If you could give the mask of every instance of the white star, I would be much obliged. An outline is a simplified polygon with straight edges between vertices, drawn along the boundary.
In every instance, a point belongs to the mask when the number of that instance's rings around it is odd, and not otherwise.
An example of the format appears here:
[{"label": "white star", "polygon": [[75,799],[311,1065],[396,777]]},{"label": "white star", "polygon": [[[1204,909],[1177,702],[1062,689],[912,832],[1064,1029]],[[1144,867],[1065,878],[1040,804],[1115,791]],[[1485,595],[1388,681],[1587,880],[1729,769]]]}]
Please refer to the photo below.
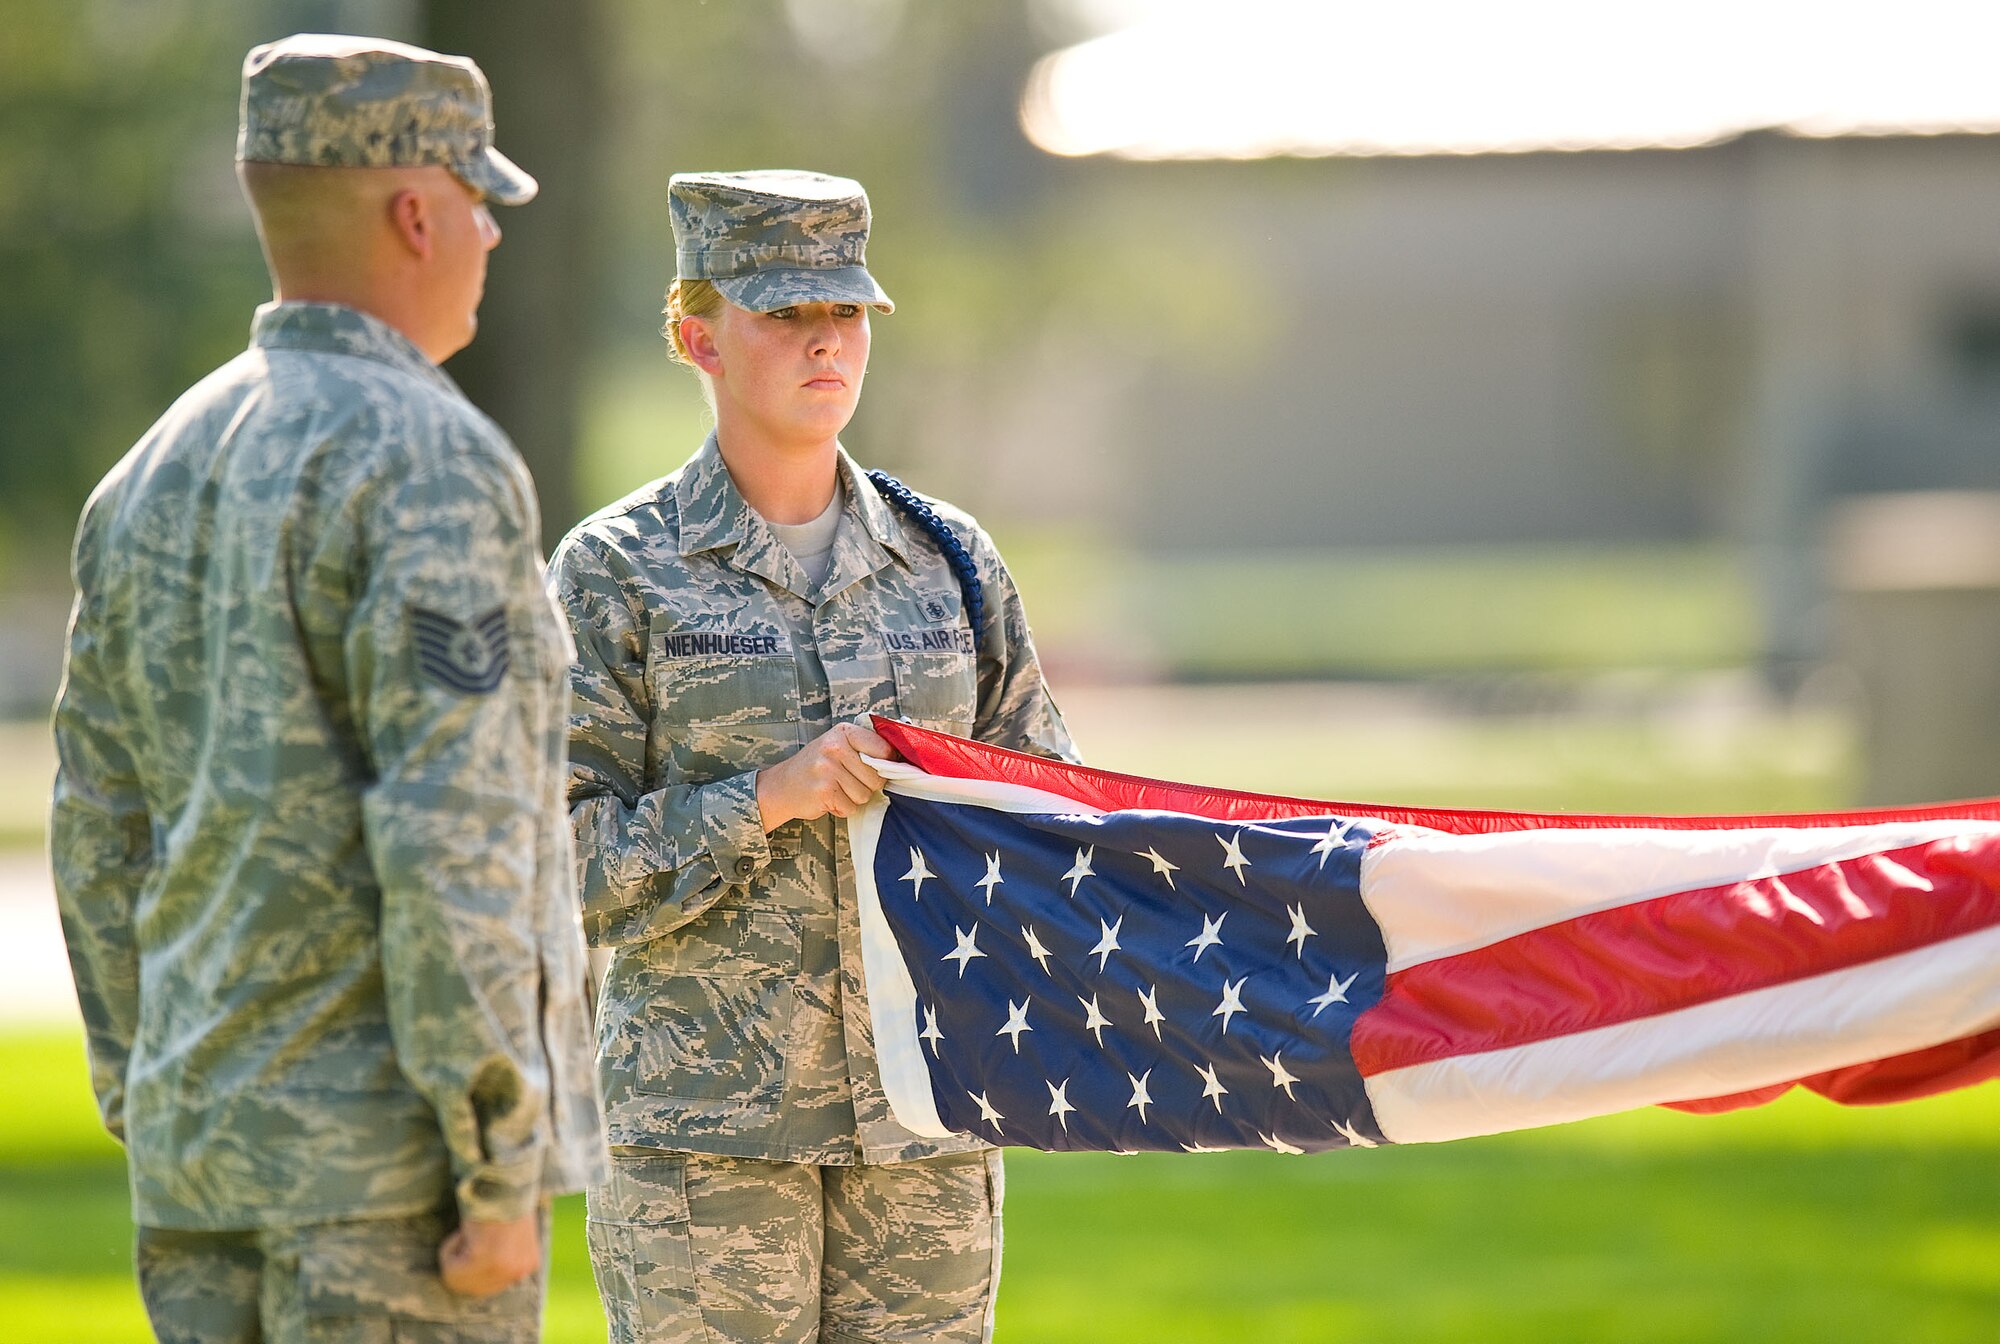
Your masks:
[{"label": "white star", "polygon": [[1283,1089],[1289,1098],[1296,1100],[1291,1086],[1299,1080],[1295,1075],[1291,1075],[1281,1063],[1281,1050],[1270,1057],[1259,1057],[1273,1075],[1273,1086]]},{"label": "white star", "polygon": [[1330,824],[1326,835],[1311,848],[1310,852],[1320,855],[1319,867],[1322,871],[1328,855],[1336,849],[1343,848],[1348,828],[1347,824],[1335,818]]},{"label": "white star", "polygon": [[987,874],[974,885],[984,889],[986,904],[991,905],[992,891],[995,886],[1003,884],[1000,868],[1001,854],[997,850],[987,856]]},{"label": "white star", "polygon": [[1354,1126],[1335,1121],[1332,1127],[1352,1146],[1366,1148],[1377,1146],[1376,1142],[1363,1134]]},{"label": "white star", "polygon": [[1226,911],[1221,915],[1217,916],[1211,921],[1207,916],[1203,915],[1203,928],[1196,937],[1187,941],[1184,946],[1195,948],[1194,962],[1198,962],[1201,954],[1207,947],[1222,944],[1219,930],[1226,917]]},{"label": "white star", "polygon": [[1236,874],[1240,885],[1248,885],[1242,870],[1251,865],[1240,849],[1240,831],[1228,839],[1216,837],[1226,853],[1222,865]]},{"label": "white star", "polygon": [[1046,974],[1048,970],[1046,959],[1049,955],[1049,951],[1041,942],[1031,926],[1023,925],[1022,930],[1030,954]]},{"label": "white star", "polygon": [[1094,856],[1094,845],[1087,849],[1079,848],[1076,852],[1075,864],[1062,875],[1062,880],[1070,881],[1072,898],[1074,898],[1083,878],[1094,875],[1094,870],[1091,865],[1091,860]]},{"label": "white star", "polygon": [[1358,977],[1358,972],[1350,975],[1343,982],[1336,972],[1330,975],[1328,991],[1308,1001],[1315,1008],[1312,1016],[1316,1018],[1321,1010],[1334,1003],[1347,1003],[1346,993]]},{"label": "white star", "polygon": [[954,951],[945,955],[942,960],[959,960],[959,973],[962,978],[969,961],[974,958],[986,957],[986,954],[976,948],[976,926],[972,929],[955,929],[957,945]]},{"label": "white star", "polygon": [[1193,1154],[1204,1153],[1221,1153],[1229,1150],[1222,1148],[1218,1148],[1199,1145],[1194,1145],[1182,1143],[1183,1151]]},{"label": "white star", "polygon": [[1102,1028],[1112,1025],[1111,1020],[1102,1013],[1097,996],[1093,995],[1090,999],[1084,1000],[1079,996],[1078,1001],[1087,1009],[1086,1029],[1092,1031],[1097,1043],[1102,1046]]},{"label": "white star", "polygon": [[1122,925],[1122,915],[1117,922],[1108,924],[1100,919],[1101,937],[1098,943],[1089,950],[1089,954],[1096,954],[1100,956],[1100,972],[1104,969],[1112,952],[1120,949],[1117,935]]},{"label": "white star", "polygon": [[1157,985],[1150,992],[1140,989],[1138,993],[1145,1011],[1144,1024],[1153,1026],[1157,1040],[1162,1039],[1159,1024],[1165,1020],[1156,1003]]},{"label": "white star", "polygon": [[1146,1108],[1153,1103],[1147,1084],[1150,1077],[1150,1068],[1144,1074],[1136,1076],[1128,1075],[1133,1087],[1133,1094],[1127,1105],[1128,1109],[1137,1107],[1142,1125],[1146,1122]]},{"label": "white star", "polygon": [[1301,960],[1303,955],[1303,941],[1310,936],[1316,936],[1316,932],[1307,922],[1303,912],[1303,903],[1287,907],[1292,923],[1291,930],[1285,942],[1290,943],[1297,942],[1297,953]]},{"label": "white star", "polygon": [[927,1005],[924,1008],[926,1023],[924,1030],[919,1035],[920,1039],[929,1042],[934,1058],[937,1054],[938,1044],[943,1038],[935,1009]]},{"label": "white star", "polygon": [[1224,1022],[1223,1029],[1225,1033],[1234,1014],[1247,1011],[1241,1001],[1240,996],[1241,989],[1248,977],[1241,977],[1232,984],[1225,980],[1223,988],[1223,996],[1217,1007],[1210,1016],[1221,1016]]},{"label": "white star", "polygon": [[1215,1109],[1220,1113],[1221,1107],[1220,1097],[1228,1094],[1228,1089],[1220,1082],[1213,1065],[1197,1067],[1206,1082],[1201,1096],[1214,1099]]},{"label": "white star", "polygon": [[1260,1132],[1258,1136],[1263,1143],[1278,1152],[1295,1155],[1302,1155],[1305,1150],[1277,1138],[1273,1135]]},{"label": "white star", "polygon": [[1029,1001],[1025,1000],[1018,1004],[1009,999],[1009,1015],[1005,1024],[997,1031],[996,1035],[1009,1035],[1016,1053],[1018,1054],[1020,1034],[1034,1029],[1027,1024],[1026,1017]]},{"label": "white star", "polygon": [[937,875],[928,869],[925,859],[917,848],[910,848],[911,868],[901,879],[913,883],[912,899],[920,900],[922,881]]},{"label": "white star", "polygon": [[992,1125],[997,1131],[1000,1127],[1000,1123],[1004,1117],[991,1104],[985,1093],[974,1093],[968,1092],[968,1096],[977,1104],[982,1120]]},{"label": "white star", "polygon": [[1050,1090],[1051,1102],[1048,1113],[1058,1118],[1065,1132],[1067,1131],[1067,1114],[1077,1109],[1066,1099],[1066,1090],[1069,1079],[1065,1079],[1060,1085],[1044,1083]]},{"label": "white star", "polygon": [[1174,888],[1173,872],[1177,870],[1178,866],[1168,861],[1154,849],[1150,848],[1139,855],[1152,863],[1155,873],[1165,877],[1170,890]]}]

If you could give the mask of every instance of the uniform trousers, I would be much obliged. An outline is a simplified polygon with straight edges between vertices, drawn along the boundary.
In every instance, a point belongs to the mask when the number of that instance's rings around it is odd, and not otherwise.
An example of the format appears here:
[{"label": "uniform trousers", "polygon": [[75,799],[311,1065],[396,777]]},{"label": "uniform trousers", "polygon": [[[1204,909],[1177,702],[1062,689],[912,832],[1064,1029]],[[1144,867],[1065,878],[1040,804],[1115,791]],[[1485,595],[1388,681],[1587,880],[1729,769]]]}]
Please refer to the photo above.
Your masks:
[{"label": "uniform trousers", "polygon": [[[160,1344],[533,1344],[539,1337],[547,1265],[527,1280],[488,1298],[468,1298],[446,1290],[437,1272],[437,1249],[453,1224],[444,1214],[234,1231],[190,1231],[140,1227],[135,1242],[140,1294]],[[549,1222],[545,1209],[541,1242],[547,1247]]]},{"label": "uniform trousers", "polygon": [[882,1165],[826,1166],[614,1147],[608,1182],[588,1193],[588,1237],[613,1344],[718,1344],[740,1341],[846,1344],[981,1344],[990,1339],[1001,1252],[1002,1166],[996,1150]]}]

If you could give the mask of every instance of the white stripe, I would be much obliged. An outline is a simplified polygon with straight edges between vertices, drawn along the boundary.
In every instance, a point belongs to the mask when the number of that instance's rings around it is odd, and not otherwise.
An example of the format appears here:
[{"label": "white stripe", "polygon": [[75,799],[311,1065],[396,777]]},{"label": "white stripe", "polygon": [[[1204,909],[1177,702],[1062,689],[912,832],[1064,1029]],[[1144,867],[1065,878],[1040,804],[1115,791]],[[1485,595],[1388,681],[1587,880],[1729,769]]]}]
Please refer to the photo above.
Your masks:
[{"label": "white stripe", "polygon": [[1946,820],[1845,827],[1683,831],[1666,829],[1543,829],[1465,836],[1400,826],[1363,858],[1361,885],[1364,901],[1383,931],[1390,972],[1503,941],[1532,929],[1677,892],[1772,876],[1955,836],[1987,837],[2000,832],[2000,823]]},{"label": "white stripe", "polygon": [[1440,1141],[1560,1123],[1666,1102],[1725,1096],[1917,1050],[1988,1030],[2000,1023],[2000,929],[1988,929],[1889,958],[1656,1016],[1526,1045],[1394,1070],[1366,1079],[1365,1086],[1383,1134],[1398,1143]]},{"label": "white stripe", "polygon": [[[879,1068],[885,1092],[897,1122],[914,1133],[930,1138],[952,1134],[939,1117],[920,1038],[915,985],[884,914],[874,878],[874,861],[889,800],[880,796],[847,821],[857,886],[863,965]],[[976,804],[1007,812],[1100,815],[1098,810],[1063,797],[1002,782],[938,778],[903,762],[871,762],[888,781],[887,792],[941,802]]]}]

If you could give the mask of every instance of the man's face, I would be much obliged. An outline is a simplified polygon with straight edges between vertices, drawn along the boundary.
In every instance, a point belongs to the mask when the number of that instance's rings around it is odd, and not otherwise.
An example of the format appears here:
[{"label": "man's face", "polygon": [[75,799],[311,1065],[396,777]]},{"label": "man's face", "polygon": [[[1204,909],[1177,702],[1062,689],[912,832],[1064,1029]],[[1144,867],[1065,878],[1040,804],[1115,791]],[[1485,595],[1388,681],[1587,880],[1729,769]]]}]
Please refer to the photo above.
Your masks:
[{"label": "man's face", "polygon": [[439,168],[425,193],[437,230],[432,262],[435,282],[431,289],[436,344],[455,353],[471,341],[477,329],[477,311],[483,295],[488,253],[500,242],[501,232],[481,194],[445,170]]}]

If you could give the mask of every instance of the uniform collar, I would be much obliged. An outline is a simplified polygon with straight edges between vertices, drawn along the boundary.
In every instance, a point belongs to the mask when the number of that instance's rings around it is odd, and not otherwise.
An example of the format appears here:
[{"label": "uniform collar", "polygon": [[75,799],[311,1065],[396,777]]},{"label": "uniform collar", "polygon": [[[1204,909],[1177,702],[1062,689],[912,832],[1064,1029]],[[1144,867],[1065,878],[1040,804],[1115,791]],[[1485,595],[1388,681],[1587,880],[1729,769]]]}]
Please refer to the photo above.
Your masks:
[{"label": "uniform collar", "polygon": [[304,302],[273,302],[259,306],[253,319],[251,342],[253,348],[302,350],[349,355],[376,360],[455,392],[457,385],[401,332],[372,315],[339,304]]},{"label": "uniform collar", "polygon": [[[792,555],[741,496],[721,456],[713,430],[674,486],[679,520],[679,552],[683,556],[734,545],[733,565],[804,595],[808,586]],[[853,582],[907,556],[908,543],[900,519],[843,448],[838,450],[838,467],[844,488],[845,504],[830,571],[818,594],[823,601]]]}]

